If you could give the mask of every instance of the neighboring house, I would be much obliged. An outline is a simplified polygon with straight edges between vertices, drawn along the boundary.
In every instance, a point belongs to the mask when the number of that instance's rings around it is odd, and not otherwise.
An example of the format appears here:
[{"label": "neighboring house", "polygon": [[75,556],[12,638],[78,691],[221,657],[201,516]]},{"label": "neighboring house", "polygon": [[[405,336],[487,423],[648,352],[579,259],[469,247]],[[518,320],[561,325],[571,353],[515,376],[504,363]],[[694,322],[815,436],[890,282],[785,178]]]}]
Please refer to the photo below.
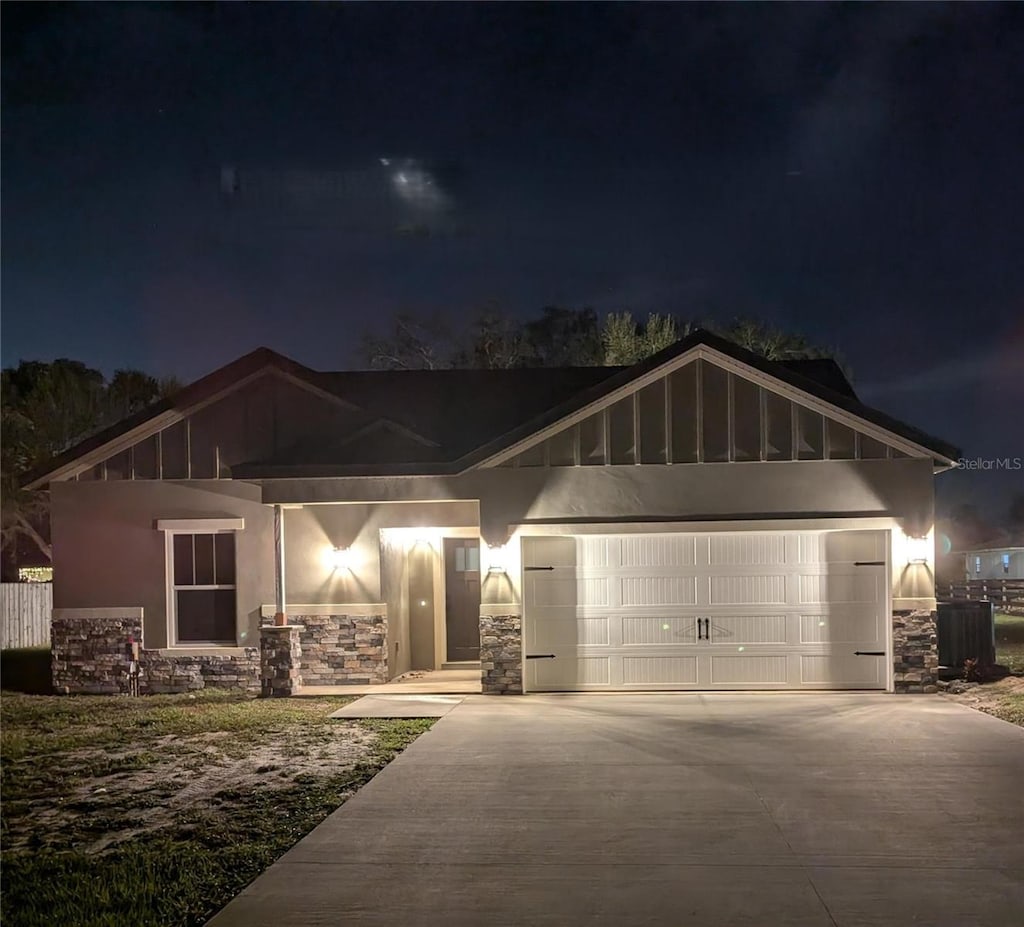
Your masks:
[{"label": "neighboring house", "polygon": [[54,560],[54,676],[60,691],[120,691],[133,665],[144,693],[221,685],[285,695],[300,685],[384,682],[411,669],[480,665],[483,692],[676,689],[933,689],[936,669],[932,532],[934,474],[955,466],[960,451],[862,404],[833,361],[770,362],[704,331],[631,368],[318,373],[262,348],[63,454],[27,484],[51,489]]},{"label": "neighboring house", "polygon": [[1007,535],[962,552],[964,567],[964,579],[969,580],[996,579],[1024,579],[1024,536],[1013,536]]}]

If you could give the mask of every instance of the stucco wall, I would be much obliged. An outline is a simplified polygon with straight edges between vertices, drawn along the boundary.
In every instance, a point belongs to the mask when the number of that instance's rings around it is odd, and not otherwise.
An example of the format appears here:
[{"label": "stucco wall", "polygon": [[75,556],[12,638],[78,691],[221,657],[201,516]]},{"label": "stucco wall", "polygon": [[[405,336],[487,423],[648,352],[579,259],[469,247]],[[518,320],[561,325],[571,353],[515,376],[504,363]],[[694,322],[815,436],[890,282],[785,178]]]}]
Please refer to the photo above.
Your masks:
[{"label": "stucco wall", "polygon": [[381,576],[383,599],[387,606],[388,626],[388,666],[392,678],[409,670],[411,649],[409,622],[409,592],[407,562],[404,544],[384,536],[381,547]]},{"label": "stucco wall", "polygon": [[669,520],[696,520],[714,517],[754,518],[787,515],[891,515],[928,529],[933,518],[933,478],[931,461],[923,459],[899,460],[766,462],[676,465],[500,469],[481,470],[454,477],[389,478],[268,481],[264,487],[264,501],[311,502],[343,499],[355,502],[448,499],[480,499],[481,528],[487,539],[500,544],[509,524],[533,521],[608,521],[650,518]]},{"label": "stucco wall", "polygon": [[237,534],[236,549],[238,620],[238,643],[256,647],[260,605],[274,600],[272,509],[260,504],[260,487],[247,483],[223,481],[169,482],[143,481],[56,483],[51,486],[51,520],[54,555],[54,608],[143,607],[145,616],[144,641],[146,648],[167,647],[167,624],[165,535],[155,527],[158,518],[244,517],[246,529]]},{"label": "stucco wall", "polygon": [[[301,509],[285,511],[286,552],[288,569],[287,592],[289,602],[339,602],[370,603],[383,601],[380,562],[381,529],[401,527],[465,527],[478,525],[478,508],[475,500],[455,503],[415,502],[388,505],[372,504],[311,505]],[[349,547],[353,557],[353,570],[333,570],[324,560],[334,547]],[[343,501],[346,497],[342,494],[334,501]]]},{"label": "stucco wall", "polygon": [[[934,514],[934,478],[930,459],[898,459],[894,460],[767,462],[650,466],[496,469],[476,471],[457,477],[435,477],[272,481],[264,485],[265,501],[311,502],[342,498],[356,501],[376,498],[385,501],[467,498],[480,499],[480,531],[489,544],[505,544],[510,525],[523,524],[652,521],[754,520],[776,518],[891,517],[906,534],[925,534],[932,526]],[[899,571],[894,576],[894,596],[933,596],[930,575],[925,582],[920,571]]]},{"label": "stucco wall", "polygon": [[[479,524],[485,540],[503,545],[513,524],[749,519],[786,517],[887,516],[910,533],[930,529],[933,515],[933,478],[930,460],[904,459],[888,461],[856,461],[486,470],[450,478],[279,481],[263,486],[234,481],[57,483],[53,485],[54,607],[144,607],[146,647],[166,647],[165,551],[163,534],[155,528],[156,518],[245,517],[245,530],[237,535],[239,644],[255,641],[260,606],[274,601],[272,510],[268,502],[346,502],[332,505],[311,504],[285,512],[288,604],[399,601],[403,590],[384,587],[381,566],[381,529],[396,527],[467,527]],[[894,596],[932,596],[930,577],[896,570]],[[336,546],[352,548],[355,568],[334,570],[324,557]],[[388,654],[400,640],[398,667],[409,657],[410,633],[400,625]],[[487,588],[484,601],[514,601]],[[407,580],[390,573],[400,585]]]},{"label": "stucco wall", "polygon": [[[156,529],[156,519],[177,518],[243,517],[246,527],[236,535],[238,643],[256,646],[261,606],[275,601],[273,550],[273,509],[260,501],[260,487],[243,481],[184,481],[178,482],[136,481],[53,483],[51,515],[55,565],[54,608],[143,607],[145,616],[144,632],[146,648],[167,647],[166,557],[164,533]],[[453,503],[315,506],[285,512],[287,604],[372,603],[393,599],[399,610],[397,634],[389,642],[389,658],[399,655],[396,667],[408,664],[410,644],[407,625],[403,625],[403,597],[407,597],[406,579],[402,570],[392,574],[395,585],[385,591],[381,572],[381,528],[471,526],[478,522],[478,505],[474,501]],[[354,570],[334,570],[324,557],[335,546],[352,547]]]}]

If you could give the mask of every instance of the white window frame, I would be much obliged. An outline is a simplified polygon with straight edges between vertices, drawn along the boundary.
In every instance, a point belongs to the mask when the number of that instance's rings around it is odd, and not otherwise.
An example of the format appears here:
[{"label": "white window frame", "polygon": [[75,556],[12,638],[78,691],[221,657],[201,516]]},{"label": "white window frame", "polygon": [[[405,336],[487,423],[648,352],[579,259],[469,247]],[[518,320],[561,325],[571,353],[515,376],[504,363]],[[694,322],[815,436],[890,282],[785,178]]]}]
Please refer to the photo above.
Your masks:
[{"label": "white window frame", "polygon": [[[165,576],[168,648],[181,649],[233,648],[238,646],[237,575],[237,536],[235,540],[235,555],[236,583],[231,585],[218,584],[177,586],[174,582],[174,536],[179,535],[218,534],[236,534],[244,529],[244,519],[237,518],[201,519],[161,519],[157,521],[157,529],[163,532],[165,537]],[[236,594],[236,613],[235,636],[232,641],[193,641],[179,642],[177,635],[177,591],[182,590],[222,590],[233,589]]]}]

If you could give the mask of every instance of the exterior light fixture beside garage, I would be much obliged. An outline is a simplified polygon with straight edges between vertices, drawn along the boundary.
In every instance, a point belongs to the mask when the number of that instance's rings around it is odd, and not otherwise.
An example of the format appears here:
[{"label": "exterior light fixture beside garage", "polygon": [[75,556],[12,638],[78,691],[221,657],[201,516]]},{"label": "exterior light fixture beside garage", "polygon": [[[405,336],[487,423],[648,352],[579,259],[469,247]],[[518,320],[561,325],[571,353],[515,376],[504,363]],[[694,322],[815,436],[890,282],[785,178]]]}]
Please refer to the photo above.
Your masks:
[{"label": "exterior light fixture beside garage", "polygon": [[507,559],[506,548],[503,546],[497,546],[491,547],[485,544],[483,546],[487,564],[487,574],[503,574],[507,573]]},{"label": "exterior light fixture beside garage", "polygon": [[351,547],[335,547],[330,551],[328,559],[331,566],[334,570],[352,570],[354,565],[354,555]]},{"label": "exterior light fixture beside garage", "polygon": [[908,564],[926,564],[932,560],[932,541],[929,535],[922,537],[906,537],[906,552]]}]

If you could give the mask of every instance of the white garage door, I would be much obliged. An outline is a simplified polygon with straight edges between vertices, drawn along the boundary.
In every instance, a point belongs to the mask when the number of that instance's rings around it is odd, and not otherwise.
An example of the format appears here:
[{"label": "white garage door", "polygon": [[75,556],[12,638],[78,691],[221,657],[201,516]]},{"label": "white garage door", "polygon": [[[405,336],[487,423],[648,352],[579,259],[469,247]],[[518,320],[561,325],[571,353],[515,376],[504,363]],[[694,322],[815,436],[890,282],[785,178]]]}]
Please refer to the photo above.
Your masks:
[{"label": "white garage door", "polygon": [[523,591],[527,689],[533,691],[663,689],[808,689],[885,688],[887,681],[887,534],[875,531],[836,531],[545,537],[523,538]]}]

